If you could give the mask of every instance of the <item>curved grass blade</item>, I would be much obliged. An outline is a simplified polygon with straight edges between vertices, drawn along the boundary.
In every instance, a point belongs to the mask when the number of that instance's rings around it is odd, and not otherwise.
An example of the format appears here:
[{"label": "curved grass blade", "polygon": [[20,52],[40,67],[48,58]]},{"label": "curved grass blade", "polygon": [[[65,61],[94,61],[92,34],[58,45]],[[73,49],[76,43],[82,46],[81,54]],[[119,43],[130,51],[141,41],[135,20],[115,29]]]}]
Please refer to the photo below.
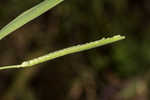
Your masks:
[{"label": "curved grass blade", "polygon": [[0,30],[0,40],[4,38],[4,37],[8,35],[12,32],[19,28],[30,21],[39,16],[45,12],[52,8],[63,1],[64,0],[44,0],[44,1],[37,5],[32,8],[31,8],[28,10],[24,12],[17,17],[4,27]]},{"label": "curved grass blade", "polygon": [[5,69],[17,68],[21,68],[30,67],[41,63],[44,62],[60,57],[66,55],[79,52],[87,50],[101,46],[115,42],[126,38],[123,36],[117,35],[111,38],[103,38],[99,40],[92,42],[80,45],[74,46],[64,49],[53,52],[37,58],[35,58],[31,60],[25,61],[19,65],[13,65],[0,67],[0,70]]}]

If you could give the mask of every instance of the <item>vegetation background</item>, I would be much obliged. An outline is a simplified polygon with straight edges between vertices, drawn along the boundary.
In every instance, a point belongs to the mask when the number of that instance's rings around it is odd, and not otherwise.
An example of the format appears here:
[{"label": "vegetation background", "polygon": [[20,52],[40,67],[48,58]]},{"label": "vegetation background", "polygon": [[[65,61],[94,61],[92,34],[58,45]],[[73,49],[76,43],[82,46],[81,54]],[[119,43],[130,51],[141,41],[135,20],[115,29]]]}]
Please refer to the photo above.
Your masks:
[{"label": "vegetation background", "polygon": [[[40,56],[47,53],[77,44],[83,43],[99,39],[103,37],[112,36],[116,34],[126,35],[126,40],[120,41],[116,43],[80,53],[68,55],[30,68],[22,69],[13,69],[0,71],[0,100],[76,100],[149,100],[150,74],[150,45],[149,47],[150,39],[150,0],[65,0],[64,2],[24,26],[11,34],[4,39],[0,41],[0,64],[1,66],[5,65],[18,64],[23,61],[29,59]],[[0,0],[0,29],[22,12],[41,2],[43,0]]]}]

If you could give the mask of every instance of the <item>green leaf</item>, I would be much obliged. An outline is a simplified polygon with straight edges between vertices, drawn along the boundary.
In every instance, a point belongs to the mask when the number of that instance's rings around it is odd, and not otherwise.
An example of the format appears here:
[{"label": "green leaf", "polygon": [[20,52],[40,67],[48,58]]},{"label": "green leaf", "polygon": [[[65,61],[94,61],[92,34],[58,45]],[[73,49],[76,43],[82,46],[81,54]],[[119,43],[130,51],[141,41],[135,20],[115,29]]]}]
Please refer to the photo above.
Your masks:
[{"label": "green leaf", "polygon": [[12,32],[19,28],[25,24],[39,16],[45,12],[49,10],[55,6],[63,1],[64,0],[44,0],[44,1],[30,9],[24,12],[17,17],[4,27],[0,30],[0,40],[4,38],[4,37],[8,35]]}]

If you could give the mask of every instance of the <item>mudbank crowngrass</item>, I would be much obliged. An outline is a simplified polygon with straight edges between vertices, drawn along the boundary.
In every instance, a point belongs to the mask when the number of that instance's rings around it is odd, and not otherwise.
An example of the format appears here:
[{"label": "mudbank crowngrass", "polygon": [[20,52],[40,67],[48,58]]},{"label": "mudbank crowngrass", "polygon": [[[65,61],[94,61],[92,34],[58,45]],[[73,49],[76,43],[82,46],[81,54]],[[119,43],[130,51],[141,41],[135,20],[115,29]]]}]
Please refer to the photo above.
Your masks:
[{"label": "mudbank crowngrass", "polygon": [[[121,40],[125,38],[124,36],[117,35],[109,38],[103,38],[101,39],[96,41],[83,44],[70,47],[60,50],[50,53],[47,54],[43,56],[31,59],[32,60],[25,61],[18,65],[14,65],[4,66],[0,67],[0,70],[4,69],[19,68],[31,67],[38,64],[63,56],[69,54],[79,52],[90,49],[94,48],[108,44]],[[44,1],[35,6],[28,10],[24,12],[17,17],[5,26],[0,30],[0,40],[4,38],[8,35],[12,33],[14,31],[30,21],[34,19],[42,14],[47,11],[54,7],[63,1],[64,0],[44,0]]]}]

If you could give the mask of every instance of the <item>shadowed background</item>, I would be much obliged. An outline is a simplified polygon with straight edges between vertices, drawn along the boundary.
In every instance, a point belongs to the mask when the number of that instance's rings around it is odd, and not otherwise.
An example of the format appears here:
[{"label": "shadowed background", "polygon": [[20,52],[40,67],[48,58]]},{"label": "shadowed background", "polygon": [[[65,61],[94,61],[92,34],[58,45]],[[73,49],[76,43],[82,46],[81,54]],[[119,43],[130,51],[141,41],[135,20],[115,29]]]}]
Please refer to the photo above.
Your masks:
[{"label": "shadowed background", "polygon": [[[149,68],[150,64],[150,45],[149,47],[150,39],[150,0],[65,0],[64,2],[34,20],[30,22],[0,41],[0,64],[1,66],[5,65],[18,64],[25,60],[40,56],[60,49],[74,45],[92,41],[105,37],[112,36],[118,34],[127,36],[125,40],[119,42],[94,49],[79,53],[69,55],[41,64],[35,66],[31,68],[19,69],[13,69],[0,71],[0,100],[77,100],[149,100],[149,82],[150,72]],[[22,12],[41,2],[41,0],[0,0],[0,29]]]}]

